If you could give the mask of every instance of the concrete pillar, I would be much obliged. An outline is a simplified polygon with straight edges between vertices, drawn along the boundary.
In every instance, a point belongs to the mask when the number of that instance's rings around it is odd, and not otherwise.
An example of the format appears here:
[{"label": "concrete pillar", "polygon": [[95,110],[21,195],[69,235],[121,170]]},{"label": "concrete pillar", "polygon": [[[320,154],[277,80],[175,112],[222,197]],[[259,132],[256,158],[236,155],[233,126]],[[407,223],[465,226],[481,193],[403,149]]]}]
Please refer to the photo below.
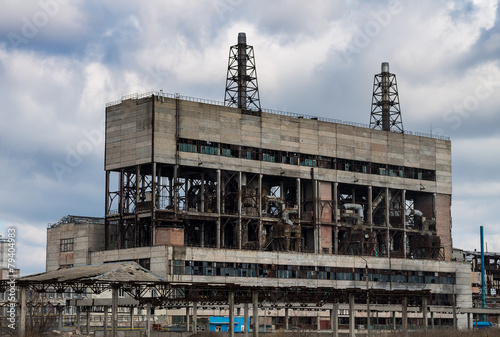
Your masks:
[{"label": "concrete pillar", "polygon": [[242,249],[242,173],[240,170],[239,174],[238,185],[238,202],[237,200],[238,206],[238,224],[237,233],[238,249]]},{"label": "concrete pillar", "polygon": [[253,293],[252,291],[252,296],[253,316],[253,324],[252,328],[253,332],[253,337],[258,337],[259,333],[258,334],[259,326],[258,306],[258,293],[259,292],[255,291]]},{"label": "concrete pillar", "polygon": [[405,334],[408,330],[408,326],[407,307],[407,299],[405,296],[402,301],[402,329]]},{"label": "concrete pillar", "polygon": [[201,174],[201,179],[200,196],[201,196],[200,203],[200,212],[205,212],[205,174],[203,171]]},{"label": "concrete pillar", "polygon": [[62,332],[63,326],[63,313],[64,307],[59,307],[58,305],[57,309],[58,315],[58,331]]},{"label": "concrete pillar", "polygon": [[86,333],[89,334],[90,334],[90,323],[91,311],[92,307],[88,307],[90,306],[86,307]]},{"label": "concrete pillar", "polygon": [[135,195],[135,201],[136,203],[140,202],[140,189],[141,191],[140,184],[140,165],[136,165],[136,177],[135,188],[136,186]]},{"label": "concrete pillar", "polygon": [[[158,205],[157,200],[157,166],[156,162],[153,162],[152,165],[151,194],[152,201],[153,205],[152,207],[152,211],[153,213],[156,209]],[[151,241],[154,246],[155,240],[155,220],[153,215],[151,221],[152,234]],[[187,189],[186,192],[187,194]]]},{"label": "concrete pillar", "polygon": [[373,203],[372,186],[368,186],[368,206],[367,215],[368,219],[367,219],[370,226],[373,226]]},{"label": "concrete pillar", "polygon": [[332,210],[334,213],[335,224],[339,224],[338,223],[339,220],[337,215],[338,213],[338,184],[336,181],[333,185],[333,210]]},{"label": "concrete pillar", "polygon": [[396,330],[396,313],[394,310],[392,313],[392,329],[395,330]]},{"label": "concrete pillar", "polygon": [[355,320],[354,301],[355,299],[354,294],[349,294],[349,337],[355,337]]},{"label": "concrete pillar", "polygon": [[[371,316],[370,303],[370,299],[368,291],[368,285],[367,287],[367,328],[366,326],[367,332],[367,336],[370,337],[371,335]],[[367,281],[368,279],[368,274],[367,276]],[[368,281],[367,282],[368,284]]]},{"label": "concrete pillar", "polygon": [[192,329],[193,333],[196,333],[197,331],[197,301],[193,302],[193,307],[192,312],[193,310],[192,317]]},{"label": "concrete pillar", "polygon": [[146,304],[146,321],[147,319],[146,326],[146,335],[147,337],[151,337],[151,311],[152,307],[150,302]]},{"label": "concrete pillar", "polygon": [[112,337],[117,337],[118,335],[118,291],[119,287],[113,286],[112,289]]},{"label": "concrete pillar", "polygon": [[248,321],[249,319],[249,307],[248,303],[244,303],[244,337],[248,337],[249,327]]},{"label": "concrete pillar", "polygon": [[205,222],[202,222],[201,227],[201,235],[200,239],[201,247],[204,248],[205,234]]},{"label": "concrete pillar", "polygon": [[229,294],[229,322],[228,327],[229,335],[230,337],[234,337],[234,291],[230,291]]},{"label": "concrete pillar", "polygon": [[299,222],[302,218],[301,213],[302,213],[302,209],[301,204],[302,206],[301,195],[301,182],[300,178],[297,178],[296,181],[296,191],[297,197],[296,195],[297,200],[298,210],[298,216]]},{"label": "concrete pillar", "polygon": [[259,173],[258,180],[258,198],[257,198],[259,222],[258,233],[258,239],[259,249],[263,249],[262,248],[265,243],[265,239],[263,236],[262,212],[263,207],[262,204],[263,197],[262,188],[262,179],[263,175]]},{"label": "concrete pillar", "polygon": [[402,216],[401,214],[402,219],[403,231],[403,250],[404,258],[407,258],[407,234],[406,217],[405,213],[406,209],[406,191],[404,188],[402,191],[402,198],[401,196],[402,202],[401,208]]},{"label": "concrete pillar", "polygon": [[103,337],[107,337],[108,333],[108,310],[109,310],[108,306],[104,306],[104,315],[103,330]]},{"label": "concrete pillar", "polygon": [[453,305],[453,327],[456,331],[457,327],[457,312],[456,305]]},{"label": "concrete pillar", "polygon": [[219,168],[217,171],[217,216],[218,216],[216,224],[216,246],[217,248],[221,248],[221,220],[220,215],[221,217],[221,182],[222,184],[221,177],[221,171]]},{"label": "concrete pillar", "polygon": [[174,166],[173,181],[171,181],[170,191],[173,191],[173,202],[174,206],[173,208],[176,214],[177,214],[179,210],[178,206],[179,198],[177,189],[178,177],[178,170],[179,168],[177,162]]},{"label": "concrete pillar", "polygon": [[185,313],[186,327],[186,331],[191,331],[190,317],[189,310],[189,306],[186,306]]},{"label": "concrete pillar", "polygon": [[26,287],[21,285],[19,295],[20,297],[19,299],[20,309],[18,337],[26,337],[26,320],[27,310],[26,305],[27,301],[26,296]]},{"label": "concrete pillar", "polygon": [[75,324],[77,329],[81,331],[80,327],[81,325],[81,307],[77,304],[78,302],[78,300],[75,300],[76,308],[76,322]]},{"label": "concrete pillar", "polygon": [[471,316],[470,318],[471,314],[469,313],[467,313],[467,327],[469,331],[472,327],[471,326]]},{"label": "concrete pillar", "polygon": [[120,182],[119,203],[119,209],[120,219],[118,222],[119,229],[118,232],[118,239],[117,241],[119,250],[120,249],[124,247],[122,247],[124,238],[123,237],[123,222],[122,217],[124,213],[125,197],[124,189],[125,179],[125,170],[122,168],[120,172]]},{"label": "concrete pillar", "polygon": [[285,308],[285,330],[289,330],[289,308]]},{"label": "concrete pillar", "polygon": [[456,331],[458,327],[457,324],[457,313],[456,302],[456,298],[455,287],[453,292],[452,299],[453,317],[453,327]]},{"label": "concrete pillar", "polygon": [[317,312],[316,321],[316,330],[319,330],[317,331],[321,330],[321,322],[320,311]]},{"label": "concrete pillar", "polygon": [[134,327],[134,308],[132,305],[130,308],[130,328],[133,329]]},{"label": "concrete pillar", "polygon": [[314,244],[314,251],[317,255],[321,252],[320,245],[321,240],[320,239],[320,233],[318,217],[319,214],[318,209],[318,183],[315,176],[314,168],[311,168],[311,173],[313,204],[313,217],[314,221],[313,222]]},{"label": "concrete pillar", "polygon": [[423,328],[424,330],[428,330],[427,311],[427,297],[424,296],[422,299],[422,310],[423,324]]},{"label": "concrete pillar", "polygon": [[434,312],[431,312],[431,328],[433,331],[435,327],[434,324]]},{"label": "concrete pillar", "polygon": [[390,247],[391,249],[390,238],[390,203],[391,199],[390,192],[389,188],[385,188],[385,199],[386,203],[385,207],[385,211],[386,231],[386,245],[387,257],[391,257]]},{"label": "concrete pillar", "polygon": [[334,326],[334,322],[333,324],[334,319],[333,317],[334,313],[334,309],[330,309],[329,311],[330,329],[332,332],[332,334],[333,336],[335,331]]},{"label": "concrete pillar", "polygon": [[333,337],[337,337],[339,336],[338,327],[338,320],[339,306],[339,302],[335,303],[334,302],[332,311],[333,313],[333,317],[331,314],[331,321],[332,335]]},{"label": "concrete pillar", "polygon": [[[110,176],[110,171],[106,171],[105,176],[105,215],[109,215],[109,198]],[[104,237],[106,238],[108,237],[109,225],[106,220],[105,222],[104,233],[105,231]],[[105,250],[109,249],[108,248],[109,242],[105,241],[104,246],[105,244]]]},{"label": "concrete pillar", "polygon": [[333,244],[334,254],[338,254],[338,234],[339,230],[337,226],[336,227],[335,225],[333,234],[334,232]]}]

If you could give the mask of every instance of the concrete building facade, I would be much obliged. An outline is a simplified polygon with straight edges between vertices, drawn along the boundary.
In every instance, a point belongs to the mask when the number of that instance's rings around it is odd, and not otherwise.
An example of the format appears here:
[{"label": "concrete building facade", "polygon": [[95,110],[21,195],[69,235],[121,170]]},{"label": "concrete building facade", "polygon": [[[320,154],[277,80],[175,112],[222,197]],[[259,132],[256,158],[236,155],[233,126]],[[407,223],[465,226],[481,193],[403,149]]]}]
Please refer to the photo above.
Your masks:
[{"label": "concrete building facade", "polygon": [[[14,237],[14,241],[10,241],[8,237],[2,237],[0,234],[0,280],[6,280],[19,277],[20,271],[16,266],[17,265],[16,258],[16,250],[17,252],[16,241]],[[14,260],[10,263],[9,260]]]},{"label": "concrete building facade", "polygon": [[91,258],[90,253],[103,250],[104,246],[103,238],[104,234],[104,218],[99,218],[67,215],[58,222],[50,225],[47,230],[46,271],[52,271],[64,268],[69,268],[80,265],[85,265],[90,264]]},{"label": "concrete building facade", "polygon": [[309,117],[270,113],[244,114],[239,109],[172,98],[150,95],[143,98],[125,100],[107,106],[105,163],[107,192],[106,207],[106,249],[127,248],[164,244],[206,247],[267,250],[288,250],[326,254],[357,255],[451,260],[451,144],[449,140],[375,130]]},{"label": "concrete building facade", "polygon": [[[341,289],[366,287],[366,279],[373,289],[399,290],[430,290],[428,303],[434,307],[452,306],[466,308],[471,306],[470,266],[452,261],[451,214],[451,142],[447,139],[425,135],[377,130],[329,119],[273,111],[251,112],[210,102],[171,95],[146,94],[129,96],[106,106],[106,184],[105,250],[91,254],[91,263],[101,263],[133,260],[169,280],[179,282],[222,282],[242,286],[311,287],[328,285]],[[464,315],[458,315],[460,327],[468,326]]]},{"label": "concrete building facade", "polygon": [[[323,303],[318,289],[367,289],[398,294],[406,292],[427,292],[414,309],[413,324],[428,325],[422,314],[433,324],[456,324],[460,327],[468,326],[466,315],[457,311],[453,322],[452,308],[471,308],[470,264],[452,261],[451,212],[451,142],[447,139],[419,134],[390,132],[323,118],[272,111],[250,112],[216,103],[171,95],[154,94],[132,95],[106,106],[106,140],[105,144],[106,200],[104,224],[94,220],[75,224],[69,219],[48,228],[47,271],[74,265],[134,261],[172,283],[196,285],[225,284],[237,289],[311,289],[307,303],[259,303],[262,308],[268,307],[273,327],[288,327],[288,314],[292,312],[319,328],[322,321],[330,319],[328,312],[302,312],[297,307],[337,309],[334,303]],[[379,324],[402,324],[406,303],[403,295],[372,306]],[[200,297],[197,301],[184,303],[187,317],[206,317],[216,314],[209,300]],[[165,316],[184,315],[183,310],[166,306]],[[367,319],[365,312],[358,310],[356,319]],[[354,308],[351,304],[339,301],[340,308]],[[72,239],[73,251],[65,249]]]}]

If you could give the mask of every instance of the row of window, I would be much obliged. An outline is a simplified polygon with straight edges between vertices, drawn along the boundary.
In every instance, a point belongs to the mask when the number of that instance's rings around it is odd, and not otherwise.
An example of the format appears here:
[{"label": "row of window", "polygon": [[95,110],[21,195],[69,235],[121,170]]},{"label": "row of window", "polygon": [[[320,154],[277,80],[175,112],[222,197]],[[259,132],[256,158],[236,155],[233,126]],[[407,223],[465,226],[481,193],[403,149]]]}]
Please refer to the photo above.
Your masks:
[{"label": "row of window", "polygon": [[208,141],[196,140],[181,138],[177,144],[178,151],[204,154],[209,155],[218,155],[226,157],[263,161],[275,163],[306,166],[340,170],[361,173],[400,177],[423,180],[435,181],[436,177],[435,171],[403,166],[392,165],[339,158],[282,151],[220,143],[216,143]]},{"label": "row of window", "polygon": [[[366,273],[364,268],[323,267],[311,266],[283,265],[271,265],[251,263],[214,262],[202,261],[195,261],[173,260],[173,274],[178,275],[228,276],[231,277],[255,277],[278,278],[312,279],[333,280],[346,280],[359,281],[366,280]],[[437,284],[455,284],[455,277],[452,273],[432,272],[421,272],[401,270],[396,271],[390,270],[368,269],[368,280],[374,282],[414,283]]]}]

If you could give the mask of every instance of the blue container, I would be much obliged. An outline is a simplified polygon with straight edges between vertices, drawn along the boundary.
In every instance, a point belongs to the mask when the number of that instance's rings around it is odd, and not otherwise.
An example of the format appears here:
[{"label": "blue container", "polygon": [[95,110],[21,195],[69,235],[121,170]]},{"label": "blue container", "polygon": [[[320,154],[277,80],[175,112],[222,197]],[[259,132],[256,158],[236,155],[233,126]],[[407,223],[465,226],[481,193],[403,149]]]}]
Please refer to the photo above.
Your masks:
[{"label": "blue container", "polygon": [[[211,316],[213,317],[209,317],[209,331],[219,332],[228,332],[229,318],[230,317],[224,316]],[[234,331],[237,332],[244,332],[244,317],[234,317]],[[248,326],[250,326],[250,318],[248,318]]]},{"label": "blue container", "polygon": [[493,327],[493,323],[489,322],[481,321],[475,322],[474,320],[473,324],[473,328],[479,328],[477,329],[485,328],[489,328]]}]

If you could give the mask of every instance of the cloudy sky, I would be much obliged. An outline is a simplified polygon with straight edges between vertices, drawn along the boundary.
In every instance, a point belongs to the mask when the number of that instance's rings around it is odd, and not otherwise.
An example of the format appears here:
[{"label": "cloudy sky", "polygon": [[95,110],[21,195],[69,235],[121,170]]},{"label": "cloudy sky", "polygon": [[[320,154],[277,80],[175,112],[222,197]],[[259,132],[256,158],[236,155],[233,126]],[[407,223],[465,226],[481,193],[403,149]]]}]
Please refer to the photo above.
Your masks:
[{"label": "cloudy sky", "polygon": [[453,246],[469,250],[479,247],[479,226],[484,225],[489,251],[500,251],[500,177],[500,27],[498,2],[490,0],[357,1],[353,0],[297,1],[201,0],[104,1],[90,0],[3,0],[0,15],[0,179],[0,233],[6,234],[7,228],[15,227],[17,231],[18,267],[26,274],[45,271],[46,227],[66,215],[104,216],[103,125],[105,104],[128,94],[161,90],[165,92],[223,101],[229,46],[236,44],[238,32],[246,32],[248,44],[254,46],[262,107],[369,124],[373,74],[380,73],[380,62],[390,62],[391,71],[397,75],[404,130],[451,136],[453,156]]}]

